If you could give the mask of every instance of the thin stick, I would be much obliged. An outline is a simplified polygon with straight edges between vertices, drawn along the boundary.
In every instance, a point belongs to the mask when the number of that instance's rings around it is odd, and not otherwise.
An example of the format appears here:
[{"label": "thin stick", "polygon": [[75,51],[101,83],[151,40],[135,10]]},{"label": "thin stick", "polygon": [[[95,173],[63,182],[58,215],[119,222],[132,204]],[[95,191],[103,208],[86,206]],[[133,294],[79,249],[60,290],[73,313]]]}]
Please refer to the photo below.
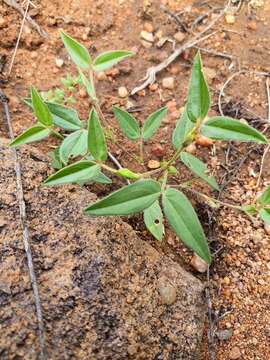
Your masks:
[{"label": "thin stick", "polygon": [[234,78],[235,77],[245,72],[243,69],[232,74],[226,81],[221,89],[219,93],[218,103],[219,111],[222,117],[224,114],[222,108],[222,96],[225,96],[224,91],[227,86]]},{"label": "thin stick", "polygon": [[220,57],[228,59],[232,61],[235,57],[234,55],[226,54],[228,53],[217,52],[213,50],[199,47],[195,46],[193,47],[201,51],[216,57]]},{"label": "thin stick", "polygon": [[[256,185],[256,187],[259,187],[262,175],[263,169],[264,164],[266,156],[269,151],[270,147],[270,143],[265,149],[262,157],[260,166],[260,170],[258,178]],[[270,125],[270,92],[269,83],[269,79],[267,76],[266,81],[266,88],[268,103],[268,128]]]},{"label": "thin stick", "polygon": [[[39,33],[39,35],[45,38],[49,37],[48,36],[47,32],[40,27],[35,20],[32,19],[30,15],[27,14],[26,16],[26,20],[32,27],[34,29]],[[24,11],[22,7],[18,4],[16,0],[3,0],[7,5],[12,7],[16,10],[24,17],[25,12]],[[30,0],[29,3],[33,5],[34,6]]]},{"label": "thin stick", "polygon": [[215,346],[214,333],[214,323],[212,319],[212,314],[213,312],[212,307],[212,303],[210,291],[210,274],[209,267],[208,265],[207,272],[207,286],[205,289],[205,293],[207,304],[207,309],[209,326],[208,333],[208,340],[209,352],[210,360],[216,360],[216,356],[215,349],[214,344]]},{"label": "thin stick", "polygon": [[[13,149],[14,158],[15,164],[16,182],[17,194],[17,198],[19,203],[20,215],[20,219],[21,225],[23,232],[23,239],[24,247],[27,259],[29,275],[31,282],[32,287],[35,301],[36,312],[38,327],[39,334],[40,354],[40,360],[46,360],[45,338],[45,334],[41,304],[38,287],[37,280],[35,273],[31,250],[29,242],[29,232],[28,227],[26,223],[27,218],[22,183],[21,167],[16,149]],[[0,88],[0,99],[3,104],[5,114],[7,122],[9,134],[10,139],[13,141],[14,137],[8,105],[8,99]]]},{"label": "thin stick", "polygon": [[11,73],[12,69],[15,59],[17,51],[21,37],[22,33],[26,18],[29,8],[30,4],[30,0],[28,0],[26,5],[26,9],[24,13],[23,19],[21,25],[19,33],[14,50],[12,56],[8,72],[8,77]]},{"label": "thin stick", "polygon": [[222,10],[219,15],[201,32],[195,36],[188,42],[179,48],[174,51],[170,56],[161,63],[154,67],[150,67],[147,71],[145,78],[142,80],[145,80],[144,83],[135,88],[131,91],[131,95],[133,95],[139,91],[142,90],[155,81],[156,75],[158,73],[164,69],[176,59],[181,53],[189,48],[193,47],[200,42],[202,42],[219,31],[210,34],[203,37],[201,36],[203,35],[211,29],[224,14],[225,10],[224,8],[223,12]]}]

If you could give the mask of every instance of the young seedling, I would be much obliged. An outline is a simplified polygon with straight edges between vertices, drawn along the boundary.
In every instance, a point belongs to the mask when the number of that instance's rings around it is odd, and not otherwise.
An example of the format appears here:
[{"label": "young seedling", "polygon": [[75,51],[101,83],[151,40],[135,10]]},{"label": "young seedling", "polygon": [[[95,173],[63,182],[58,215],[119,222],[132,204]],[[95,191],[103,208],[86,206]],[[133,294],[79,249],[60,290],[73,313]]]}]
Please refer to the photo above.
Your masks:
[{"label": "young seedling", "polygon": [[[216,140],[252,141],[261,144],[266,144],[267,140],[263,134],[248,125],[229,117],[218,116],[207,118],[211,102],[209,91],[203,72],[200,52],[195,56],[185,109],[174,130],[172,138],[172,144],[175,150],[173,156],[162,162],[160,168],[150,171],[139,173],[127,168],[116,169],[108,165],[108,145],[104,134],[110,130],[107,125],[107,120],[100,107],[94,84],[95,73],[108,69],[122,60],[132,55],[132,52],[122,50],[105,52],[92,59],[86,48],[64,32],[61,32],[61,37],[71,59],[78,68],[78,82],[84,86],[89,96],[91,104],[88,121],[82,121],[74,109],[58,104],[43,100],[35,88],[31,87],[31,98],[24,100],[33,110],[38,122],[20,135],[11,143],[13,147],[44,139],[52,134],[61,140],[58,148],[49,154],[53,160],[53,167],[59,170],[46,179],[44,183],[47,186],[75,183],[82,184],[93,182],[105,184],[111,183],[111,179],[104,174],[104,170],[114,175],[129,179],[130,184],[89,205],[84,211],[88,216],[101,216],[128,215],[143,212],[144,221],[147,228],[157,240],[161,241],[164,235],[164,215],[179,238],[207,263],[211,264],[211,254],[205,234],[195,211],[184,192],[197,194],[212,206],[228,206],[244,212],[250,216],[258,215],[266,222],[270,224],[270,187],[268,187],[258,199],[256,204],[240,206],[224,203],[195,189],[192,180],[174,185],[169,182],[171,175],[176,173],[179,162],[185,165],[195,177],[203,181],[215,190],[218,190],[218,184],[214,177],[207,173],[207,166],[198,158],[184,150],[200,135]],[[166,106],[148,116],[142,127],[131,114],[121,108],[114,106],[112,110],[124,135],[132,141],[138,142],[140,150],[140,158],[143,163],[144,145],[158,130],[167,112]],[[66,80],[63,86],[72,86]]]}]

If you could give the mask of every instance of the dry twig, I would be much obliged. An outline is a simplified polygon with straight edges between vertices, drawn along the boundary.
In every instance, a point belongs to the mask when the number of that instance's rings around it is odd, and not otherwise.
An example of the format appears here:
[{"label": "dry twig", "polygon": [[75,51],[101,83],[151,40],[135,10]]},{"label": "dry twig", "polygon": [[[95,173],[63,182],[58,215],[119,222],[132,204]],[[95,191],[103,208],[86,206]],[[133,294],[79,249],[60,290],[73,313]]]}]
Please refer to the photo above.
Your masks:
[{"label": "dry twig", "polygon": [[217,33],[217,32],[212,33],[208,35],[204,36],[203,35],[211,29],[224,14],[224,10],[220,12],[220,13],[204,30],[195,36],[188,42],[179,48],[174,51],[170,56],[161,63],[156,66],[152,67],[150,67],[147,71],[145,78],[142,80],[146,80],[142,84],[132,90],[131,95],[133,95],[147,87],[149,85],[153,84],[156,78],[156,74],[163,70],[169,65],[182,53],[186,50],[192,47],[205,40],[211,36]]},{"label": "dry twig", "polygon": [[[34,29],[39,33],[39,35],[45,38],[49,37],[48,36],[47,32],[40,27],[35,20],[33,20],[29,14],[26,14],[26,20],[32,27]],[[6,4],[12,7],[16,10],[24,17],[25,13],[25,12],[22,7],[18,4],[16,0],[3,0]],[[33,2],[29,1],[30,4],[33,4],[31,3]]]},{"label": "dry twig", "polygon": [[[19,33],[14,50],[12,56],[8,72],[8,76],[10,75],[12,70],[16,55],[19,44],[22,34],[23,29],[27,15],[29,8],[30,4],[30,0],[28,0],[26,6],[26,7],[23,18],[20,29]],[[11,0],[7,0],[9,1]]]},{"label": "dry twig", "polygon": [[[259,187],[262,175],[263,169],[264,164],[266,156],[269,151],[270,147],[270,144],[265,148],[261,161],[259,175],[257,180],[256,187]],[[266,88],[268,103],[268,124],[267,128],[269,128],[270,124],[270,91],[269,82],[269,78],[266,78]]]},{"label": "dry twig", "polygon": [[[24,247],[27,259],[29,275],[31,282],[35,301],[36,313],[38,325],[39,334],[40,352],[40,360],[46,360],[45,349],[45,334],[42,311],[41,304],[38,287],[37,280],[35,273],[31,250],[29,240],[29,232],[28,227],[26,221],[27,220],[25,203],[24,198],[22,182],[21,168],[18,156],[16,149],[13,149],[14,158],[15,164],[16,182],[17,194],[17,199],[19,204],[20,216],[21,225],[23,233],[23,239]],[[8,105],[8,99],[0,88],[0,100],[3,104],[5,114],[10,138],[12,140],[14,139],[14,135],[11,123],[11,120]]]}]

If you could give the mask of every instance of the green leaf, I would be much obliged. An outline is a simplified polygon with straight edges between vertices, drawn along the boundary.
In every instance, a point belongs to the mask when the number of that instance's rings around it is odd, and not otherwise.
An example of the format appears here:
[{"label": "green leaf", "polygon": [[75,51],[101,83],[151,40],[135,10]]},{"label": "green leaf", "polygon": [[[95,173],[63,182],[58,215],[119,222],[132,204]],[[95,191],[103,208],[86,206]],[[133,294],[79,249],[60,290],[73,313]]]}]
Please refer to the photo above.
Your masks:
[{"label": "green leaf", "polygon": [[88,79],[82,71],[81,71],[79,67],[78,70],[83,86],[87,89],[86,90],[91,99],[96,100],[96,96],[95,91],[93,80],[92,78]]},{"label": "green leaf", "polygon": [[160,184],[156,181],[152,180],[140,180],[132,184],[124,187],[114,192],[108,196],[93,204],[86,208],[85,211],[88,215],[96,216],[117,215],[127,215],[137,213],[152,205],[158,198],[160,196],[161,188]]},{"label": "green leaf", "polygon": [[112,180],[100,171],[92,180],[94,182],[100,183],[103,184],[111,184],[112,182]]},{"label": "green leaf", "polygon": [[[71,108],[66,107],[55,103],[49,102],[45,102],[45,103],[48,107],[52,115],[53,124],[65,130],[69,131],[73,131],[78,130],[82,128],[83,124],[79,119],[77,111]],[[32,100],[29,98],[25,98],[24,100],[25,104],[32,108],[33,108],[32,104]]]},{"label": "green leaf", "polygon": [[72,133],[64,139],[61,145],[60,146],[59,152],[60,160],[66,165],[70,157],[74,157],[74,158],[80,155],[82,156],[86,154],[88,149],[87,142],[87,136],[88,134],[86,130],[79,130],[77,131]]},{"label": "green leaf", "polygon": [[190,248],[198,255],[209,264],[211,263],[211,256],[207,241],[203,229],[195,212],[192,206],[189,201],[183,193],[175,189],[170,188],[164,193],[163,200],[163,205],[165,214],[170,224],[176,233],[179,238]]},{"label": "green leaf", "polygon": [[175,148],[178,149],[182,146],[186,139],[186,138],[191,131],[195,126],[195,124],[189,119],[186,108],[181,116],[181,117],[177,122],[176,126],[173,132],[172,141]]},{"label": "green leaf", "polygon": [[63,166],[63,165],[60,159],[59,152],[59,147],[57,148],[53,151],[49,152],[48,155],[51,159],[51,166],[52,164],[53,169],[58,170],[64,167]]},{"label": "green leaf", "polygon": [[258,200],[259,203],[264,206],[270,204],[270,186],[268,186],[259,197]]},{"label": "green leaf", "polygon": [[199,119],[203,120],[207,114],[210,106],[210,96],[208,88],[203,72],[202,66],[202,62],[200,52],[198,52],[194,60],[191,77],[189,85],[188,97],[187,106],[187,112],[189,117],[191,121],[195,122]]},{"label": "green leaf", "polygon": [[157,240],[161,241],[164,233],[163,214],[158,201],[155,201],[150,207],[144,210],[144,221],[147,228],[150,232]]},{"label": "green leaf", "polygon": [[51,130],[47,128],[42,125],[36,125],[28,129],[13,140],[10,144],[11,147],[14,147],[33,142],[41,140],[47,137],[51,132]]},{"label": "green leaf", "polygon": [[144,141],[145,141],[151,138],[159,128],[163,119],[166,115],[168,110],[167,107],[164,107],[160,109],[151,114],[146,120],[143,126],[142,131],[142,136]]},{"label": "green leaf", "polygon": [[263,208],[265,209],[261,209],[259,213],[259,214],[261,218],[266,224],[270,225],[270,209],[268,208]]},{"label": "green leaf", "polygon": [[201,134],[210,138],[220,140],[250,141],[252,141],[263,144],[267,143],[266,137],[261,133],[255,129],[248,125],[242,123],[238,120],[233,119],[229,117],[224,117],[219,116],[210,118],[207,122],[202,125],[201,130]]},{"label": "green leaf", "polygon": [[242,211],[246,213],[247,215],[251,215],[252,216],[257,214],[257,209],[255,205],[246,205],[242,206]]},{"label": "green leaf", "polygon": [[92,161],[83,160],[63,168],[47,178],[44,183],[44,184],[48,186],[64,184],[71,183],[76,183],[82,181],[86,182],[92,180],[96,176],[97,176],[101,168]]},{"label": "green leaf", "polygon": [[31,87],[31,98],[34,112],[37,118],[40,123],[46,126],[51,126],[52,124],[52,116],[47,106],[43,101],[41,97],[37,91],[34,87]]},{"label": "green leaf", "polygon": [[95,109],[92,109],[89,115],[88,130],[88,148],[92,156],[97,160],[99,160],[105,162],[107,158],[107,149],[106,142],[103,130],[100,123],[98,116]]},{"label": "green leaf", "polygon": [[126,168],[123,168],[115,172],[116,176],[117,175],[125,178],[132,179],[136,180],[139,179],[139,175]]},{"label": "green leaf", "polygon": [[209,176],[206,174],[207,170],[207,166],[199,159],[191,154],[190,154],[186,152],[182,152],[180,156],[182,161],[194,174],[202,179],[206,182],[212,187],[217,190],[219,190],[218,184],[213,176]]},{"label": "green leaf", "polygon": [[127,137],[132,140],[136,140],[140,138],[140,129],[139,125],[137,121],[134,117],[124,110],[115,106],[113,106],[113,111],[115,116],[119,123],[120,128]]},{"label": "green leaf", "polygon": [[93,63],[93,68],[95,72],[100,72],[112,67],[112,66],[116,64],[120,61],[127,57],[134,55],[134,53],[130,51],[121,50],[117,50],[115,51],[111,51],[105,52],[101,54],[96,57]]},{"label": "green leaf", "polygon": [[90,55],[87,49],[73,38],[61,31],[60,34],[61,34],[61,38],[72,60],[77,66],[81,68],[88,69],[90,66],[92,62]]}]

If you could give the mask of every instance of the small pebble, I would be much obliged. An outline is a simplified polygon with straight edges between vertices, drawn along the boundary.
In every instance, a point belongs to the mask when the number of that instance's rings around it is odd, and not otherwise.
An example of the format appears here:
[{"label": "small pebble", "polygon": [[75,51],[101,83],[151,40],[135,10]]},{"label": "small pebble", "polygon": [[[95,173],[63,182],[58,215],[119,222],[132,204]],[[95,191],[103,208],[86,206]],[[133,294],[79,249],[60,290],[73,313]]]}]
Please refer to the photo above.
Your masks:
[{"label": "small pebble", "polygon": [[156,160],[149,160],[148,164],[147,165],[149,169],[158,169],[160,166],[160,162]]},{"label": "small pebble", "polygon": [[118,88],[118,94],[120,98],[126,98],[128,95],[128,91],[126,87],[122,86]]},{"label": "small pebble", "polygon": [[213,141],[213,140],[209,138],[202,135],[198,135],[195,140],[196,144],[204,147],[208,147],[212,146],[214,142]]},{"label": "small pebble", "polygon": [[79,97],[82,98],[86,98],[88,95],[85,89],[83,88],[81,88],[78,93]]},{"label": "small pebble", "polygon": [[178,32],[174,34],[174,39],[178,42],[180,43],[181,42],[185,39],[185,34],[182,32]]},{"label": "small pebble", "polygon": [[162,85],[164,89],[170,89],[170,90],[174,89],[174,78],[172,77],[167,77],[162,80]]},{"label": "small pebble", "polygon": [[55,61],[57,67],[60,68],[64,65],[64,60],[60,58],[56,58]]},{"label": "small pebble", "polygon": [[158,84],[156,83],[149,85],[149,89],[151,92],[155,92],[158,88]]},{"label": "small pebble", "polygon": [[241,356],[241,352],[239,348],[239,347],[236,346],[232,348],[229,354],[229,359],[232,360],[236,360],[240,358]]},{"label": "small pebble", "polygon": [[148,22],[145,22],[143,26],[143,28],[146,32],[151,33],[153,33],[154,29],[152,24]]},{"label": "small pebble", "polygon": [[234,24],[235,22],[235,16],[232,14],[229,13],[225,15],[225,19],[227,24]]},{"label": "small pebble", "polygon": [[185,151],[191,154],[195,154],[197,149],[195,144],[193,143],[189,144],[185,149]]},{"label": "small pebble", "polygon": [[148,49],[152,47],[152,43],[144,40],[142,38],[141,43],[143,47]]},{"label": "small pebble", "polygon": [[208,268],[208,264],[200,257],[196,254],[194,254],[191,260],[190,265],[196,270],[201,273],[202,273],[206,272]]},{"label": "small pebble", "polygon": [[107,79],[107,76],[105,72],[103,71],[102,71],[98,73],[97,76],[98,81],[103,81]]},{"label": "small pebble", "polygon": [[142,30],[140,34],[140,37],[144,40],[148,42],[153,43],[154,41],[154,37],[152,32],[147,32],[149,31]]}]

